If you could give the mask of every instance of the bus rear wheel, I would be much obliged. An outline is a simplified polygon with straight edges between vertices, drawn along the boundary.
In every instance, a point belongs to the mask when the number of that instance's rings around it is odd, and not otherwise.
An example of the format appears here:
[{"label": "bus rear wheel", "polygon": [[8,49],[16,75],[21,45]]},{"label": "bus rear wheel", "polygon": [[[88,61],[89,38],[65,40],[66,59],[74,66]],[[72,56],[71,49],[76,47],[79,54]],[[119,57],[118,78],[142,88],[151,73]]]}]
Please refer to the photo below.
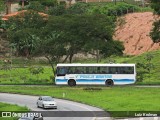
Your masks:
[{"label": "bus rear wheel", "polygon": [[68,81],[68,85],[71,86],[76,86],[76,81],[72,79]]},{"label": "bus rear wheel", "polygon": [[113,80],[109,79],[110,80],[106,80],[105,85],[109,87],[114,85],[114,84]]}]

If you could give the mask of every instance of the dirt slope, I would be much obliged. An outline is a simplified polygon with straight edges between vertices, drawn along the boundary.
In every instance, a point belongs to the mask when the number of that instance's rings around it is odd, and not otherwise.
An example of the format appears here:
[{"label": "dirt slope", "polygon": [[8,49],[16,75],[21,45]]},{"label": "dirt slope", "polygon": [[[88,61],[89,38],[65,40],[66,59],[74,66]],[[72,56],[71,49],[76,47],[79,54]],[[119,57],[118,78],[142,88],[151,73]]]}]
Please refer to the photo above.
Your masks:
[{"label": "dirt slope", "polygon": [[124,49],[124,54],[129,55],[136,55],[141,54],[147,51],[155,50],[160,49],[160,44],[158,43],[153,43],[149,35],[150,31],[151,31],[153,22],[154,22],[154,18],[153,13],[149,12],[146,12],[142,13],[134,13],[128,14],[119,20],[120,22],[119,26],[116,29],[116,30],[115,34],[114,39],[119,40],[124,42],[125,50]]}]

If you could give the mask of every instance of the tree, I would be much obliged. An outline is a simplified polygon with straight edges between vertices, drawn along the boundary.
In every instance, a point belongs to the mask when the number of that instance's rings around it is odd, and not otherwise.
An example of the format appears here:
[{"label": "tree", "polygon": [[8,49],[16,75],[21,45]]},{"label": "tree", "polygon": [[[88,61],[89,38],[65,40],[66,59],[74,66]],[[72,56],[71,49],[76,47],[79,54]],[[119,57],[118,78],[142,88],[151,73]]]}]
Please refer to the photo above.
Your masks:
[{"label": "tree", "polygon": [[26,12],[21,14],[15,17],[9,19],[6,23],[8,27],[6,28],[7,30],[8,37],[10,40],[10,42],[14,44],[16,48],[17,54],[17,55],[21,55],[27,57],[31,57],[32,54],[35,49],[35,48],[37,44],[36,44],[39,40],[40,28],[42,28],[46,25],[46,21],[45,17],[44,17],[40,15],[36,12],[32,11],[28,11]]},{"label": "tree", "polygon": [[38,1],[30,1],[28,5],[26,5],[24,9],[37,11],[42,12],[46,11],[45,10],[45,6],[43,5]]},{"label": "tree", "polygon": [[60,39],[57,39],[61,41],[62,42],[57,42],[57,45],[63,43],[63,45],[65,49],[64,51],[66,52],[66,58],[65,60],[69,59],[70,64],[71,63],[74,55],[81,52],[87,52],[92,53],[92,54],[97,56],[97,62],[99,61],[100,55],[101,53],[101,55],[105,54],[106,51],[105,48],[108,44],[112,44],[112,48],[114,45],[114,49],[116,49],[114,53],[111,51],[110,50],[110,54],[116,54],[116,52],[122,51],[121,47],[119,47],[119,43],[118,42],[114,42],[112,38],[114,32],[115,24],[114,25],[115,18],[109,17],[104,16],[106,15],[64,15],[62,16],[55,16],[50,18],[46,27],[45,28],[46,31],[45,34],[48,34],[55,31],[60,35]]},{"label": "tree", "polygon": [[25,9],[34,10],[38,11],[45,12],[57,6],[58,3],[57,0],[30,0],[29,3],[25,8]]},{"label": "tree", "polygon": [[156,20],[153,24],[154,27],[153,28],[151,31],[150,36],[151,36],[154,43],[156,43],[160,42],[160,20]]},{"label": "tree", "polygon": [[49,7],[53,7],[57,6],[58,3],[57,0],[44,0],[46,1],[42,0],[39,0],[42,5]]},{"label": "tree", "polygon": [[64,44],[63,39],[61,39],[62,33],[54,31],[44,30],[44,32],[42,34],[41,40],[39,42],[37,46],[37,48],[35,52],[35,55],[45,56],[47,59],[52,68],[53,73],[55,73],[54,67],[54,63],[55,64],[59,62],[61,57],[64,55],[66,55],[66,50]]},{"label": "tree", "polygon": [[14,32],[15,33],[11,32],[11,33],[9,37],[10,37],[10,42],[14,44],[14,46],[16,49],[16,55],[19,56],[24,56],[28,58],[30,58],[36,48],[37,43],[38,43],[40,38],[38,37],[38,33],[39,31],[35,29],[27,28],[25,29],[24,29]]},{"label": "tree", "polygon": [[57,16],[62,15],[66,13],[66,10],[65,5],[57,5],[57,6],[50,8],[48,12],[50,15],[53,15]]},{"label": "tree", "polygon": [[62,33],[61,35],[61,39],[65,45],[66,50],[66,54],[67,58],[65,59],[69,58],[69,61],[72,62],[72,57],[73,59],[74,54],[76,54],[82,50],[82,46],[84,45],[84,41],[80,35],[78,33],[80,29],[77,27],[81,27],[77,24],[78,22],[79,21],[76,16],[72,15],[66,15],[64,16],[60,16],[54,17],[50,19],[46,29],[48,29],[50,31],[57,31],[58,33]]},{"label": "tree", "polygon": [[160,1],[158,0],[151,0],[151,6],[154,10],[156,14],[160,15]]},{"label": "tree", "polygon": [[86,13],[88,9],[91,5],[83,2],[78,2],[74,4],[68,8],[66,9],[68,10],[66,10],[68,14],[85,14]]},{"label": "tree", "polygon": [[[83,33],[84,35],[87,34],[85,43],[84,50],[89,53],[96,56],[97,63],[99,62],[101,57],[104,56],[108,57],[109,56],[113,54],[119,54],[117,55],[123,54],[124,47],[122,43],[118,41],[114,41],[112,37],[114,32],[115,26],[115,17],[110,16],[106,17],[105,15],[93,14],[95,15],[88,16],[85,18],[84,16],[84,22],[86,26],[83,30]],[[87,22],[87,26],[86,24],[85,22]],[[88,20],[88,21],[86,20],[87,18]]]},{"label": "tree", "polygon": [[[153,42],[158,43],[156,42],[160,42],[160,19],[159,18],[154,22],[153,27],[154,25],[153,29],[152,29],[150,34],[153,40]],[[151,6],[154,10],[157,15],[160,15],[160,1],[158,0],[151,0]]]}]

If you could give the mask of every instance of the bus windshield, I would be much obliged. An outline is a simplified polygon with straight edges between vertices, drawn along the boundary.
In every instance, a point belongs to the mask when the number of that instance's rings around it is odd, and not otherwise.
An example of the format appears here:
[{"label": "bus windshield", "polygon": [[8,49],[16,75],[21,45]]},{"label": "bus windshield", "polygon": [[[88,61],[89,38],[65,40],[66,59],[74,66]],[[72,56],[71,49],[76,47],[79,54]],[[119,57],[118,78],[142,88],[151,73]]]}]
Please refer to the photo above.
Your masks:
[{"label": "bus windshield", "polygon": [[66,67],[57,67],[56,72],[57,76],[64,76],[67,72],[67,71]]}]

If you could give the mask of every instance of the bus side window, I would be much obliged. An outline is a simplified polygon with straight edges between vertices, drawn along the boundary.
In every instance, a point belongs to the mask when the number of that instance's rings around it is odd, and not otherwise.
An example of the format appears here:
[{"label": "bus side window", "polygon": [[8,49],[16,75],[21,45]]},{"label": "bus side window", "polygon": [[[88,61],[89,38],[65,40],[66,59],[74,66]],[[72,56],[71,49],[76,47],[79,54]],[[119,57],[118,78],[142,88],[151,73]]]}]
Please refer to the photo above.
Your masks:
[{"label": "bus side window", "polygon": [[96,74],[96,67],[92,67],[91,73],[94,74]]},{"label": "bus side window", "polygon": [[68,73],[67,71],[68,74],[72,74],[73,72],[70,66],[68,69]]},{"label": "bus side window", "polygon": [[107,72],[107,68],[105,67],[101,67],[101,72],[102,74],[106,74]]},{"label": "bus side window", "polygon": [[118,70],[117,72],[116,67],[109,67],[109,74],[117,74]]},{"label": "bus side window", "polygon": [[100,67],[97,67],[97,74],[101,74]]},{"label": "bus side window", "polygon": [[76,66],[74,74],[75,73],[76,74],[80,74],[80,70],[78,66],[77,68]]},{"label": "bus side window", "polygon": [[134,74],[134,68],[132,67],[127,67],[127,71],[126,69],[127,73],[128,74]]},{"label": "bus side window", "polygon": [[80,66],[82,67],[79,67],[80,73],[78,74],[84,74],[84,67]]},{"label": "bus side window", "polygon": [[92,67],[85,67],[85,72],[86,70],[85,74],[92,74]]}]

